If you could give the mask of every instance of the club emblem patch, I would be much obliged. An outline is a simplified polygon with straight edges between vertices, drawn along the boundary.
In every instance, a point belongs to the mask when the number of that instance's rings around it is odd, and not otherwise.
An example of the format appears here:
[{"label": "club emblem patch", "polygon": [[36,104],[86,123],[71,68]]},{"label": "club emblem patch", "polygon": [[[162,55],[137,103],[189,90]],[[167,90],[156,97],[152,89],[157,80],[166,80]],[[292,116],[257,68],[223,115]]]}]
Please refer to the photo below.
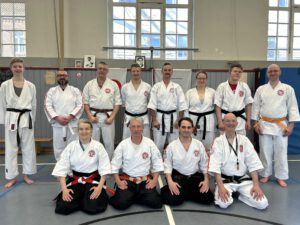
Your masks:
[{"label": "club emblem patch", "polygon": [[142,155],[143,160],[144,159],[147,159],[149,156],[147,152],[144,152]]},{"label": "club emblem patch", "polygon": [[144,94],[144,96],[149,96],[149,92],[147,91],[145,91]]},{"label": "club emblem patch", "polygon": [[174,93],[174,88],[171,88],[170,91],[172,93]]},{"label": "club emblem patch", "polygon": [[109,88],[106,88],[105,91],[108,95],[111,91]]},{"label": "club emblem patch", "polygon": [[242,154],[243,150],[243,145],[240,145],[240,151]]},{"label": "club emblem patch", "polygon": [[244,96],[244,92],[242,91],[240,91],[239,94],[240,97],[243,97]]},{"label": "club emblem patch", "polygon": [[199,156],[200,152],[199,150],[194,150],[194,154],[196,157]]},{"label": "club emblem patch", "polygon": [[95,155],[95,151],[94,150],[90,150],[88,153],[89,157],[94,157]]},{"label": "club emblem patch", "polygon": [[277,94],[280,96],[283,96],[284,95],[284,91],[282,90],[278,90]]}]

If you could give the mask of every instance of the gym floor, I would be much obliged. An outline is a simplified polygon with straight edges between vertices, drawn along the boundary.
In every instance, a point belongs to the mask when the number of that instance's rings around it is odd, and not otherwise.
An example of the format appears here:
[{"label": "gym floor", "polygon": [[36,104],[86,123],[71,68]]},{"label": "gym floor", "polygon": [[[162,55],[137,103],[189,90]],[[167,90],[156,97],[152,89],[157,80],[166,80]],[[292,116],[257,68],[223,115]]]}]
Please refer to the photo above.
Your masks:
[{"label": "gym floor", "polygon": [[[261,186],[269,201],[269,206],[266,210],[262,211],[257,210],[248,206],[236,199],[233,205],[226,209],[221,209],[213,205],[209,206],[203,206],[191,202],[187,202],[178,207],[171,207],[165,206],[159,210],[153,210],[139,205],[135,205],[124,211],[118,211],[109,206],[104,213],[92,216],[84,213],[80,211],[67,216],[58,215],[54,213],[55,202],[53,200],[60,191],[60,186],[55,177],[51,176],[55,161],[53,155],[49,153],[37,156],[38,168],[38,173],[32,177],[36,182],[30,186],[21,181],[23,176],[19,175],[17,184],[10,189],[5,189],[4,185],[6,181],[4,177],[4,156],[0,156],[0,172],[1,176],[0,181],[0,225],[60,225],[79,224],[84,225],[93,224],[110,225],[114,224],[147,225],[206,225],[260,225],[271,224],[298,225],[300,220],[300,172],[300,155],[289,155],[289,161],[290,177],[287,188],[283,188],[279,187],[273,178],[268,184],[262,184]],[[107,183],[112,188],[114,183],[111,177],[109,177]],[[213,191],[214,184],[212,179],[211,186]],[[18,171],[22,172],[21,164]],[[165,178],[161,175],[161,182]],[[22,163],[20,155],[19,162]],[[157,188],[163,184],[159,183]]]}]

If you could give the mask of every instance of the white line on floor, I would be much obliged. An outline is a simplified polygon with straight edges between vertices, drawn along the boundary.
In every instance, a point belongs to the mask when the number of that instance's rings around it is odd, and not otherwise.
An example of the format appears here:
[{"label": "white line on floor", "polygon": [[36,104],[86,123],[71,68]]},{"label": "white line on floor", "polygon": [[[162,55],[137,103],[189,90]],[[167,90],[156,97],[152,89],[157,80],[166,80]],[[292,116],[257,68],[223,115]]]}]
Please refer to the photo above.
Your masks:
[{"label": "white line on floor", "polygon": [[[175,223],[173,215],[171,209],[168,205],[164,205],[165,207],[166,212],[169,223],[169,225],[175,225]],[[163,183],[160,175],[158,179],[159,187],[161,188],[163,187]]]}]

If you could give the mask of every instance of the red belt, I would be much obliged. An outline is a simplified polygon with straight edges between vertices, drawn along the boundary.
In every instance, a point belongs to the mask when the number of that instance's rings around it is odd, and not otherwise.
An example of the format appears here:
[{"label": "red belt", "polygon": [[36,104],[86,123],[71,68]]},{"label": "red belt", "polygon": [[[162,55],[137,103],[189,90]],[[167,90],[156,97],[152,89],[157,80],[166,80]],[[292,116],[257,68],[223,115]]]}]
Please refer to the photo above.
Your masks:
[{"label": "red belt", "polygon": [[152,177],[151,175],[136,177],[132,177],[124,173],[125,174],[120,174],[119,176],[121,180],[128,180],[134,183],[138,184],[144,181],[146,181],[153,178]]}]

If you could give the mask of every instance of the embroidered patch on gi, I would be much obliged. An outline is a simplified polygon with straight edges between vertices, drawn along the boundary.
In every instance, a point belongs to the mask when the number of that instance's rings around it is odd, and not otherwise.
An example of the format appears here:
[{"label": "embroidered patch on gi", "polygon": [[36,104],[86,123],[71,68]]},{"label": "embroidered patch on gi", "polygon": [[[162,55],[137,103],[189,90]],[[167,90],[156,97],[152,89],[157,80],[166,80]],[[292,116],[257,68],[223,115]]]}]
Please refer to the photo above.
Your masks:
[{"label": "embroidered patch on gi", "polygon": [[111,91],[109,88],[106,88],[105,91],[108,95]]},{"label": "embroidered patch on gi", "polygon": [[145,91],[144,94],[144,96],[149,96],[149,92],[147,91]]},{"label": "embroidered patch on gi", "polygon": [[243,97],[244,96],[244,92],[242,91],[240,91],[239,94],[240,97]]},{"label": "embroidered patch on gi", "polygon": [[278,90],[277,93],[279,96],[283,96],[284,95],[284,91],[282,90]]},{"label": "embroidered patch on gi", "polygon": [[144,159],[147,159],[149,156],[147,152],[144,152],[142,155],[143,160]]},{"label": "embroidered patch on gi", "polygon": [[88,153],[89,157],[94,157],[95,155],[95,151],[94,150],[90,150]]},{"label": "embroidered patch on gi", "polygon": [[174,88],[171,88],[170,91],[172,93],[174,93]]},{"label": "embroidered patch on gi", "polygon": [[199,156],[200,151],[198,150],[194,150],[194,154],[196,157]]},{"label": "embroidered patch on gi", "polygon": [[240,145],[240,151],[242,154],[243,150],[243,145]]}]

